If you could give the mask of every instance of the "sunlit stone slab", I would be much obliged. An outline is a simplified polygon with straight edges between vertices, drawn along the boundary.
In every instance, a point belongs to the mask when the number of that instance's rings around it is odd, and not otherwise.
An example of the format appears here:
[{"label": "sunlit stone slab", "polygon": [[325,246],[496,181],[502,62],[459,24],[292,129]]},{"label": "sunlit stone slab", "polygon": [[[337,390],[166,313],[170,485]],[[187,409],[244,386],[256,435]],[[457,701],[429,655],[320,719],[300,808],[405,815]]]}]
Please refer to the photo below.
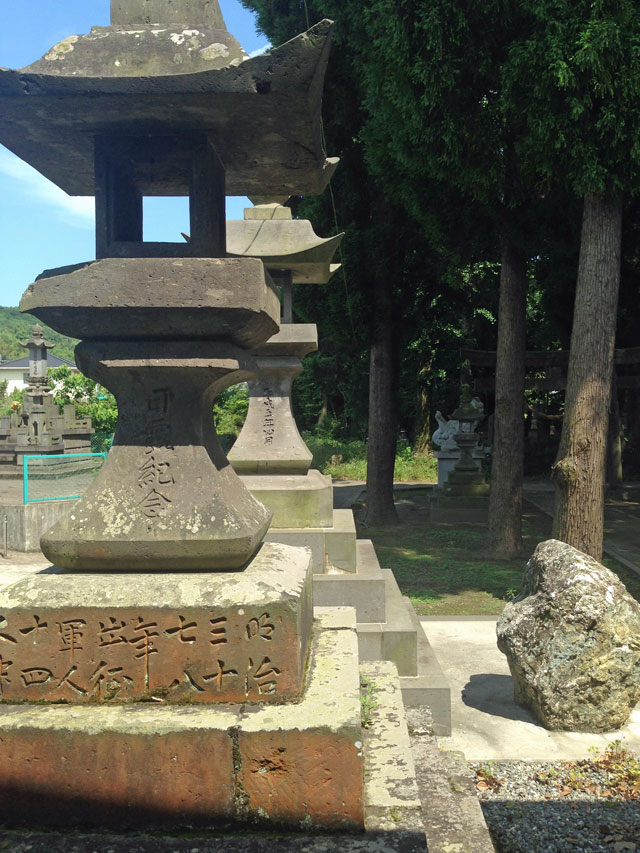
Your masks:
[{"label": "sunlit stone slab", "polygon": [[312,617],[310,555],[305,549],[278,544],[265,544],[244,571],[225,573],[117,574],[65,572],[53,567],[6,588],[0,594],[0,696],[2,702],[121,703],[157,699],[175,703],[258,702],[278,703],[295,699],[300,692]]}]

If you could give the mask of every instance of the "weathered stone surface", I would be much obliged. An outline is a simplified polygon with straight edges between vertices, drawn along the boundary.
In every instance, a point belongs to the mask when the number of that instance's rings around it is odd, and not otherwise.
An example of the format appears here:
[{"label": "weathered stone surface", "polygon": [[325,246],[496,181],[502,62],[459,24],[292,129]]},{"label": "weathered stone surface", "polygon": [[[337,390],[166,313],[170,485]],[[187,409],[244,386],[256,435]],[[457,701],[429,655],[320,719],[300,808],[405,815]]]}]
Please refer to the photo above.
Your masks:
[{"label": "weathered stone surface", "polygon": [[[292,272],[292,284],[312,283],[325,284],[340,265],[332,264],[333,257],[343,238],[342,233],[330,238],[321,238],[316,235],[310,222],[306,220],[294,220],[277,217],[270,219],[258,218],[254,208],[245,210],[245,220],[227,220],[227,251],[230,256],[261,258],[267,269],[276,272],[282,268]],[[279,207],[280,211],[290,213],[289,208]]]},{"label": "weathered stone surface", "polygon": [[333,494],[331,478],[321,474],[318,470],[311,469],[306,475],[247,475],[241,477],[242,481],[252,494],[273,513],[271,526],[277,528],[304,528],[331,527],[333,523]]},{"label": "weathered stone surface", "polygon": [[312,618],[310,554],[302,549],[267,543],[243,572],[219,574],[86,574],[44,571],[11,585],[0,593],[0,702],[122,703],[154,698],[172,703],[264,702],[279,703],[299,697]]},{"label": "weathered stone surface", "polygon": [[312,195],[322,192],[338,164],[335,158],[326,159],[317,115],[320,108],[323,81],[330,48],[332,22],[324,21],[265,56],[246,59],[237,42],[227,33],[200,21],[178,23],[172,15],[166,27],[151,23],[94,28],[90,34],[70,37],[48,51],[43,59],[20,71],[0,69],[0,141],[71,195],[94,195],[94,138],[117,126],[123,135],[144,135],[158,130],[207,133],[225,169],[227,194]]},{"label": "weathered stone surface", "polygon": [[145,25],[149,23],[164,23],[193,21],[198,18],[198,23],[225,30],[226,26],[217,0],[200,0],[195,6],[192,0],[111,0],[111,19],[112,25],[126,26],[131,25]]},{"label": "weathered stone surface", "polygon": [[277,356],[302,358],[318,349],[318,336],[316,324],[303,324],[282,322],[279,331],[254,350],[254,355],[269,357]]},{"label": "weathered stone surface", "polygon": [[396,668],[392,662],[385,660],[360,664],[362,696],[371,696],[375,704],[370,713],[370,728],[363,730],[367,757],[365,795],[365,805],[367,817],[367,829],[393,831],[397,829],[423,832],[422,809],[398,676]]},{"label": "weathered stone surface", "polygon": [[617,729],[625,723],[637,701],[640,688],[640,606],[631,597],[616,575],[590,557],[561,542],[550,540],[539,544],[529,563],[522,590],[513,602],[507,604],[497,625],[498,647],[506,655],[514,681],[515,701],[530,708],[546,728],[553,730],[584,731],[609,731]]},{"label": "weathered stone surface", "polygon": [[159,704],[126,707],[88,706],[0,706],[0,818],[36,825],[141,826],[227,825],[231,822],[279,825],[363,830],[363,776],[358,679],[357,644],[354,627],[325,626],[321,611],[317,617],[306,692],[298,703],[275,706],[178,707]]},{"label": "weathered stone surface", "polygon": [[54,270],[27,287],[20,304],[20,310],[35,315],[61,333],[87,340],[126,339],[224,339],[246,348],[257,347],[278,331],[280,311],[278,296],[260,261],[253,259],[181,258],[109,258],[91,263],[73,272],[59,275]]},{"label": "weathered stone surface", "polygon": [[265,537],[265,541],[281,542],[292,545],[308,547],[312,552],[312,561],[314,572],[324,573],[333,567],[348,572],[356,572],[356,533],[354,517],[350,509],[333,509],[333,524],[329,527],[305,528],[294,527],[290,528],[270,527]]},{"label": "weathered stone surface", "polygon": [[[241,770],[239,776],[246,814],[258,817],[264,809],[274,821],[290,824],[362,828],[364,820],[361,713],[360,708],[357,638],[350,609],[346,608],[343,627],[336,623],[336,613],[329,613],[328,618],[334,629],[320,632],[317,638],[316,652],[310,662],[309,684],[303,703],[282,708],[266,707],[248,707],[242,718],[238,741]],[[323,610],[314,611],[321,624],[325,624]]]},{"label": "weathered stone surface", "polygon": [[101,471],[76,505],[41,540],[43,553],[54,563],[69,569],[105,569],[118,571],[207,570],[226,571],[240,567],[255,553],[268,526],[271,514],[248,492],[226,460],[215,431],[211,410],[214,397],[225,387],[248,378],[252,362],[246,352],[228,344],[204,341],[85,341],[76,348],[76,359],[82,371],[115,392],[120,414],[114,442]]},{"label": "weathered stone surface", "polygon": [[303,369],[298,357],[277,356],[265,357],[256,358],[260,379],[249,382],[249,407],[244,427],[227,457],[238,474],[277,474],[304,475],[309,469],[313,456],[302,439],[294,419],[291,407],[291,391],[293,380]]},{"label": "weathered stone surface", "polygon": [[233,815],[235,792],[233,765],[233,742],[229,734],[238,721],[238,709],[216,708],[214,712],[198,708],[138,707],[85,707],[72,709],[66,706],[5,706],[0,708],[0,735],[3,747],[0,757],[0,813],[4,821],[28,821],[30,825],[82,825],[110,827],[211,824]]}]

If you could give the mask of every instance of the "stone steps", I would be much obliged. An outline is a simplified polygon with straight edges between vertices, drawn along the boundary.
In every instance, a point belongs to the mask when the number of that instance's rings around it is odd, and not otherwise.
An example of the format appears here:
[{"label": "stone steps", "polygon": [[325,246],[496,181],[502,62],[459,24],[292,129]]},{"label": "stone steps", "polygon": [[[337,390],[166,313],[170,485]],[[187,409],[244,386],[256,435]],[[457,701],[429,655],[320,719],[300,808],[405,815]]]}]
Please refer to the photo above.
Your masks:
[{"label": "stone steps", "polygon": [[309,547],[312,553],[312,565],[314,573],[324,573],[329,566],[343,571],[356,572],[356,535],[355,522],[351,510],[343,509],[333,509],[333,523],[332,527],[284,528],[271,527],[267,532],[264,541]]},{"label": "stone steps", "polygon": [[360,661],[389,660],[397,666],[405,706],[429,705],[433,712],[433,731],[442,736],[451,734],[451,713],[450,688],[439,664],[409,600],[402,596],[392,571],[381,569],[371,540],[357,540],[355,544],[356,552],[356,573],[314,574],[314,605],[319,606],[350,606],[356,608]]}]

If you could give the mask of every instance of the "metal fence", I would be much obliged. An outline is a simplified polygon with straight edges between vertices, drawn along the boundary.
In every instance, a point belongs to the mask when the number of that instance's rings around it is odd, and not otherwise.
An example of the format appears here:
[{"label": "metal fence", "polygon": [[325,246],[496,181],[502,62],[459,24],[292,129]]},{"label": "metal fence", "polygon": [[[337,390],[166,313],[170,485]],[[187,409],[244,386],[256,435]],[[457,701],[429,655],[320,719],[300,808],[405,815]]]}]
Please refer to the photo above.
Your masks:
[{"label": "metal fence", "polygon": [[24,455],[23,460],[23,497],[25,505],[36,502],[79,498],[90,484],[100,469],[106,458],[107,452],[89,453],[38,455]]}]

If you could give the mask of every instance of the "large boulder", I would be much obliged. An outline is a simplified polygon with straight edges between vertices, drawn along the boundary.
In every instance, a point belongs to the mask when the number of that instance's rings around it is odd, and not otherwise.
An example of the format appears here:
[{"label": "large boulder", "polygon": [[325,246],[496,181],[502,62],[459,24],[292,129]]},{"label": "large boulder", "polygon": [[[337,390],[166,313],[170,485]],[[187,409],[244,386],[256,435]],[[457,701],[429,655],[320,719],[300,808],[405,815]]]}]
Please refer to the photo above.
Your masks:
[{"label": "large boulder", "polygon": [[617,577],[594,559],[559,541],[550,540],[539,544],[528,565],[522,590],[512,602],[506,605],[497,625],[498,647],[507,657],[514,683],[514,701],[530,708],[546,728],[554,730],[597,732],[612,731],[625,724],[640,696],[640,607]]}]

